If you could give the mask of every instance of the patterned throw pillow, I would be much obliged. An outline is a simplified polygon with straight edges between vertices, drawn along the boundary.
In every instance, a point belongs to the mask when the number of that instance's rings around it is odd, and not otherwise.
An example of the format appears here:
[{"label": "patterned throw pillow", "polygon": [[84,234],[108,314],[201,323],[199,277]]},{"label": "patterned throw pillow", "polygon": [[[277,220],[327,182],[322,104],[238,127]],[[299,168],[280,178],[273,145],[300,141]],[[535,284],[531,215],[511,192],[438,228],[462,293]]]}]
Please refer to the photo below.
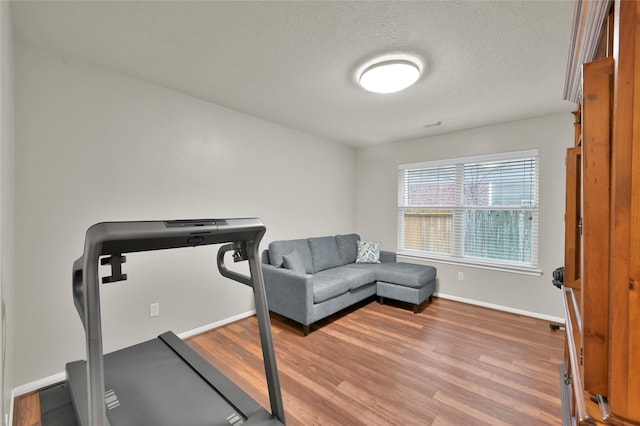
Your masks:
[{"label": "patterned throw pillow", "polygon": [[358,251],[356,261],[355,263],[380,263],[380,242],[364,242],[359,240],[357,241]]}]

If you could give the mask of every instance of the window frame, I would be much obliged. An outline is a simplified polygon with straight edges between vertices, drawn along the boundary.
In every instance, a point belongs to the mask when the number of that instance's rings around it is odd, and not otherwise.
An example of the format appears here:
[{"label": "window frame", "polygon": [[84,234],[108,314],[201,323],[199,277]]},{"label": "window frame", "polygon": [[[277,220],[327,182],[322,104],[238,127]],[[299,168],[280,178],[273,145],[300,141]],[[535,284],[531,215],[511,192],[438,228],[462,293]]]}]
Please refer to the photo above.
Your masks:
[{"label": "window frame", "polygon": [[[443,263],[539,276],[543,273],[539,266],[539,211],[540,189],[539,181],[540,171],[539,149],[528,150],[476,156],[464,157],[398,165],[397,230],[398,255],[402,257],[435,261]],[[405,203],[404,180],[404,173],[408,170],[414,170],[438,167],[455,166],[459,175],[465,164],[522,159],[531,158],[535,159],[534,202],[530,205],[522,205],[522,210],[532,212],[532,231],[531,264],[505,260],[464,256],[463,250],[465,235],[464,226],[458,226],[461,231],[458,236],[455,232],[455,223],[452,239],[452,254],[442,254],[416,249],[404,249],[405,225],[405,210],[410,210],[420,206],[411,206]],[[464,212],[484,209],[470,209],[463,205],[462,196],[464,185],[464,179],[459,176],[456,179],[455,200],[453,219],[464,216]],[[444,207],[421,206],[425,210],[445,210]],[[492,210],[513,211],[516,209],[497,208]]]}]

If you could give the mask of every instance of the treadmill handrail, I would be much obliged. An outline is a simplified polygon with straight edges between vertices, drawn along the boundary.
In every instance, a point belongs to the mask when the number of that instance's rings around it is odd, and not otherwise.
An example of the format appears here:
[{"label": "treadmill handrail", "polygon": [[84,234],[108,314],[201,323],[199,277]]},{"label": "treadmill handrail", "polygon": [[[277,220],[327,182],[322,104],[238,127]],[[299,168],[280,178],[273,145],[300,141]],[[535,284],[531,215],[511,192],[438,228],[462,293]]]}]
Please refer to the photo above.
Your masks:
[{"label": "treadmill handrail", "polygon": [[259,244],[267,229],[259,218],[235,218],[231,219],[209,219],[165,221],[104,222],[93,225],[87,230],[83,255],[73,263],[72,286],[74,304],[80,316],[85,330],[87,358],[87,380],[89,421],[92,426],[109,426],[104,399],[105,384],[101,324],[98,263],[101,256],[156,250],[225,243],[232,243],[231,248],[242,247],[244,256],[249,261],[250,277],[230,271],[224,266],[224,251],[217,261],[221,275],[253,287],[260,336],[273,416],[285,424],[284,411],[264,286],[258,255]]},{"label": "treadmill handrail", "polygon": [[246,246],[242,248],[242,245],[235,243],[237,244],[228,244],[223,246],[218,250],[217,261],[217,265],[220,272],[223,276],[236,281],[252,287],[253,283],[251,277],[241,274],[235,271],[229,270],[226,266],[224,262],[224,258],[226,253],[233,250],[235,255],[241,252],[246,251]]}]

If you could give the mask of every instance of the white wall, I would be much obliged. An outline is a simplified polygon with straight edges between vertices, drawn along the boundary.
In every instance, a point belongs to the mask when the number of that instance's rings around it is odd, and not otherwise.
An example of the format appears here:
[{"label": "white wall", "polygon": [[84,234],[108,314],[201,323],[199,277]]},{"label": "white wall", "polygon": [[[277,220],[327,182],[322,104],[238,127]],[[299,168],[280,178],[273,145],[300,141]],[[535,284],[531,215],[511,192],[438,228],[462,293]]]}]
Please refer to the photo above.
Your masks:
[{"label": "white wall", "polygon": [[[15,356],[11,388],[62,371],[66,362],[85,356],[83,331],[71,299],[71,263],[81,254],[86,227],[99,221],[234,216],[260,216],[268,227],[263,247],[270,240],[358,231],[364,238],[382,241],[383,249],[396,250],[397,164],[535,148],[541,155],[540,263],[545,275],[538,277],[438,264],[438,293],[543,315],[562,317],[559,291],[551,285],[550,271],[563,263],[564,153],[573,138],[571,114],[560,114],[433,137],[354,150],[350,148],[260,120],[165,89],[19,44],[15,45],[15,238]],[[194,249],[130,255],[124,267],[130,280],[102,287],[105,350],[109,351],[152,337],[168,329],[180,332],[246,312],[253,307],[250,290],[210,274],[216,249]],[[6,148],[12,146],[3,126],[3,201],[13,201],[5,180]],[[161,317],[148,319],[148,304],[156,301],[161,303]],[[6,211],[2,209],[3,246],[6,241]],[[465,281],[457,281],[457,271],[465,271]]]},{"label": "white wall", "polygon": [[[438,270],[437,292],[441,294],[474,301],[518,311],[524,311],[542,316],[563,317],[560,291],[551,285],[551,272],[564,263],[564,222],[565,152],[567,147],[573,144],[572,114],[566,113],[451,133],[443,135],[358,149],[357,153],[356,214],[356,228],[363,237],[381,241],[383,249],[397,250],[397,165],[401,164],[539,148],[540,160],[540,187],[539,264],[544,274],[539,277],[431,262]],[[458,271],[464,272],[464,281],[457,280]],[[413,260],[401,259],[405,261],[420,262]]]},{"label": "white wall", "polygon": [[5,419],[9,412],[10,392],[12,388],[13,379],[14,315],[14,255],[13,236],[15,223],[14,218],[14,180],[13,89],[13,40],[9,6],[8,2],[2,1],[0,5],[0,158],[0,343],[0,414]]},{"label": "white wall", "polygon": [[[354,228],[355,150],[347,147],[260,120],[156,86],[18,44],[15,48],[16,180],[16,355],[14,384],[20,385],[64,370],[65,362],[84,357],[84,335],[71,298],[71,266],[82,253],[86,227],[99,221],[248,216],[260,216],[268,227],[263,247],[271,240],[352,232]],[[215,269],[215,248],[199,248],[129,255],[124,268],[130,280],[101,287],[104,347],[108,351],[153,337],[169,329],[178,333],[254,309],[250,289],[219,277]],[[148,310],[150,302],[160,302],[160,317],[149,319]]]}]

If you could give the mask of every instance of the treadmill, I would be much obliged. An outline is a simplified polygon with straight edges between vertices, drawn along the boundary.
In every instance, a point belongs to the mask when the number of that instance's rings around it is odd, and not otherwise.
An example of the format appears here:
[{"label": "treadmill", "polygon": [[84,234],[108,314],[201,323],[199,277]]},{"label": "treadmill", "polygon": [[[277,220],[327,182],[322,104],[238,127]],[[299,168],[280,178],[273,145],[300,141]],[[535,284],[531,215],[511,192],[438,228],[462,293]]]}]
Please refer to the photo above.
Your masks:
[{"label": "treadmill", "polygon": [[[71,362],[66,365],[67,380],[78,424],[83,426],[130,425],[178,426],[199,425],[266,426],[285,425],[285,418],[263,278],[258,258],[258,246],[266,230],[259,218],[234,218],[226,219],[115,222],[98,223],[87,229],[83,255],[73,263],[73,299],[85,330],[87,359]],[[221,243],[217,256],[218,271],[224,276],[253,288],[260,337],[271,408],[269,412],[170,331],[154,339],[103,355],[102,344],[98,264],[110,265],[111,275],[102,279],[103,283],[127,280],[127,275],[121,270],[127,253],[200,246]],[[250,277],[226,268],[224,260],[226,252],[232,252],[234,262],[248,261]]]}]

